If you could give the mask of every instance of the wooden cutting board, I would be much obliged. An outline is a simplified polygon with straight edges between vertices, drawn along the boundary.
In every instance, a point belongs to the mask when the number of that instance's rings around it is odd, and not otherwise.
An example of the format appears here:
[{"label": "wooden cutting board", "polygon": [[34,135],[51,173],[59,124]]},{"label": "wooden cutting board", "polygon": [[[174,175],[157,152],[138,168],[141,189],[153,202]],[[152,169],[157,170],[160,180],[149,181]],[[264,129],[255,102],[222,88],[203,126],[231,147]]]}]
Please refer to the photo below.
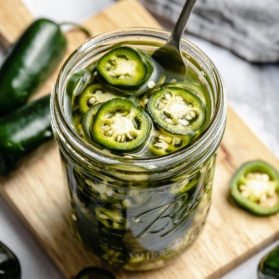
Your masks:
[{"label": "wooden cutting board", "polygon": [[[154,271],[133,273],[110,269],[107,265],[102,267],[112,271],[118,279],[141,279],[145,278],[164,279],[181,279],[218,278],[269,244],[279,238],[279,214],[265,218],[255,217],[238,208],[228,197],[228,184],[231,177],[238,166],[249,159],[264,159],[279,169],[279,162],[243,123],[229,106],[228,111],[228,120],[225,135],[218,152],[217,163],[215,174],[212,207],[204,230],[196,243],[170,266]],[[20,169],[7,179],[1,179],[0,184],[1,194],[20,217],[59,268],[66,278],[71,278],[81,269],[89,265],[100,265],[93,257],[79,246],[73,237],[66,223],[65,205],[62,201],[63,189],[60,162],[57,145],[53,141],[28,159]],[[101,13],[85,21],[84,25],[91,30],[94,35],[117,28],[131,26],[143,26],[160,27],[153,17],[135,0],[122,0]],[[19,0],[6,0],[0,2],[0,39],[7,45],[13,43],[24,27],[32,21],[32,16]],[[67,32],[70,53],[85,40],[84,35],[76,31]],[[57,73],[56,72],[43,89],[35,97],[49,93]]]}]

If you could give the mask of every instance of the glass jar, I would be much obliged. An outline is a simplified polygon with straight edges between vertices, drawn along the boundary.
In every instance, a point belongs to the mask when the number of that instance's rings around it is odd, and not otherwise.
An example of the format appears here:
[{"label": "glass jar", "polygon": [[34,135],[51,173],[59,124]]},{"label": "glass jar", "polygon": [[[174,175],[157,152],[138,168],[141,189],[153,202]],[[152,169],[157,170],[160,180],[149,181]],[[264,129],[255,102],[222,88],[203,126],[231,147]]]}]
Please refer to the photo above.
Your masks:
[{"label": "glass jar", "polygon": [[[66,86],[69,79],[75,72],[86,67],[116,45],[128,45],[144,49],[151,52],[167,41],[169,33],[161,30],[146,28],[126,28],[102,34],[91,39],[79,47],[68,59],[62,68],[53,89],[51,100],[51,111],[53,131],[59,147],[65,173],[68,203],[71,208],[70,220],[76,236],[81,241],[85,248],[90,250],[102,260],[114,266],[130,270],[148,270],[164,266],[170,260],[190,246],[200,233],[205,223],[210,206],[216,151],[224,133],[226,118],[226,99],[222,80],[216,68],[209,58],[193,44],[184,38],[181,43],[183,54],[187,61],[188,69],[198,77],[207,92],[208,126],[191,144],[169,155],[150,158],[141,158],[123,157],[100,150],[86,143],[75,131],[69,111],[69,99],[66,93]],[[189,85],[194,90],[198,87],[194,83]]]}]

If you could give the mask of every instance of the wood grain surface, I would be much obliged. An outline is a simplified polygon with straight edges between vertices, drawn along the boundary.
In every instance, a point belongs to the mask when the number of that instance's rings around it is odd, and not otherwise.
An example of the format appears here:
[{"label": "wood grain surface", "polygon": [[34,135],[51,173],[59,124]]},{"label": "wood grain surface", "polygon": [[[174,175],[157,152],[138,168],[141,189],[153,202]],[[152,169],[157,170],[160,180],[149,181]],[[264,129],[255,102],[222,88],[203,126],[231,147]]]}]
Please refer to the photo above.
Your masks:
[{"label": "wood grain surface", "polygon": [[0,6],[0,43],[5,47],[7,47],[13,43],[27,26],[32,22],[33,18],[31,14],[28,10],[20,0],[4,0],[6,1],[1,1]]},{"label": "wood grain surface", "polygon": [[[272,164],[279,170],[279,163],[275,156],[264,146],[229,107],[226,131],[218,152],[216,169],[215,173],[212,205],[205,228],[201,235],[189,250],[180,256],[169,266],[155,271],[134,273],[111,269],[101,264],[90,254],[82,249],[72,235],[66,221],[67,216],[62,179],[62,174],[58,149],[54,141],[46,145],[25,161],[24,165],[7,179],[1,178],[0,185],[1,193],[60,269],[65,278],[71,278],[81,269],[89,265],[96,265],[112,271],[118,279],[142,279],[146,278],[163,279],[181,279],[218,278],[269,244],[279,238],[279,214],[269,217],[262,218],[253,216],[238,208],[228,197],[228,183],[235,170],[244,162],[251,159],[263,159]],[[148,12],[135,0],[122,0],[99,14],[85,21],[84,25],[95,35],[99,33],[121,27],[138,26],[160,27]],[[13,43],[22,30],[30,23],[32,17],[20,1],[16,0],[6,0],[0,2],[0,33],[1,41],[7,45]],[[68,54],[85,40],[84,34],[74,30],[67,33],[69,43]],[[46,94],[50,91],[57,73],[56,72],[48,82],[35,97]]]}]

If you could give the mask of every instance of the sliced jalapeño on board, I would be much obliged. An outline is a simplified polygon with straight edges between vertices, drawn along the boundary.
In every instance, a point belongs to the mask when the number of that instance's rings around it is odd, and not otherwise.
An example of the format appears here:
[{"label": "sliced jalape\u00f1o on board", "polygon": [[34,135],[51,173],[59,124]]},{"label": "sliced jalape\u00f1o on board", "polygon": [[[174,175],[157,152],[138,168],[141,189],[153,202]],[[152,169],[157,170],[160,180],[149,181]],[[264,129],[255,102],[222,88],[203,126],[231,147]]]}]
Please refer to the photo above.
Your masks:
[{"label": "sliced jalape\u00f1o on board", "polygon": [[233,176],[231,180],[230,187],[230,194],[234,201],[241,207],[256,215],[266,216],[274,214],[279,211],[279,173],[274,167],[264,161],[258,160],[247,162],[240,167]]}]

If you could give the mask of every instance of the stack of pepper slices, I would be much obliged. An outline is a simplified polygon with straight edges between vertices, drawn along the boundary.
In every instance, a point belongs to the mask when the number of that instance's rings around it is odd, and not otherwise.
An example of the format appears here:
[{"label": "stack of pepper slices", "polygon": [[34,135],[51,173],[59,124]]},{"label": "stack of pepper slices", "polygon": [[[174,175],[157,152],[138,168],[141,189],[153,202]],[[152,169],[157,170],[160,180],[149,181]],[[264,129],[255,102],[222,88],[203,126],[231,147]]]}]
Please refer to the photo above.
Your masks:
[{"label": "stack of pepper slices", "polygon": [[163,68],[156,65],[149,54],[139,49],[126,46],[121,46],[111,50],[101,57],[96,64],[91,65],[86,69],[82,69],[73,74],[68,83],[66,88],[71,100],[71,105],[74,125],[80,136],[85,140],[101,149],[105,148],[119,155],[130,155],[135,157],[149,157],[167,155],[180,149],[191,143],[202,131],[207,126],[206,115],[206,107],[202,97],[194,93],[184,86],[184,81],[180,83],[172,76],[165,73]]}]

